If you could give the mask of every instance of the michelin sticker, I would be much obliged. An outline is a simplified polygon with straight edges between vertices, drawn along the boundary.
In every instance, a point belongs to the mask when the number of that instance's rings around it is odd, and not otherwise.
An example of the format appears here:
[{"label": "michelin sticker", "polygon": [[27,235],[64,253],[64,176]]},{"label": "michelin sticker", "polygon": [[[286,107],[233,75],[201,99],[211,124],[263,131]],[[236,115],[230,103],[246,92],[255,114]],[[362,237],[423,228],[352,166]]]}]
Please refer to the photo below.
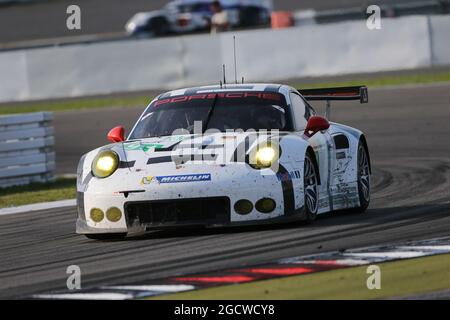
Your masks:
[{"label": "michelin sticker", "polygon": [[157,176],[156,179],[159,183],[171,183],[190,182],[211,181],[211,174],[194,174],[192,175],[185,175],[165,176]]},{"label": "michelin sticker", "polygon": [[141,180],[141,184],[146,185],[144,184],[149,184],[154,181],[156,181],[161,184],[173,183],[192,182],[211,181],[211,174],[192,174],[190,175],[185,175],[163,176],[159,176],[153,177],[151,176],[145,177]]},{"label": "michelin sticker", "polygon": [[150,184],[154,179],[154,177],[152,176],[146,176],[148,177],[143,177],[141,181],[141,185],[143,185]]}]

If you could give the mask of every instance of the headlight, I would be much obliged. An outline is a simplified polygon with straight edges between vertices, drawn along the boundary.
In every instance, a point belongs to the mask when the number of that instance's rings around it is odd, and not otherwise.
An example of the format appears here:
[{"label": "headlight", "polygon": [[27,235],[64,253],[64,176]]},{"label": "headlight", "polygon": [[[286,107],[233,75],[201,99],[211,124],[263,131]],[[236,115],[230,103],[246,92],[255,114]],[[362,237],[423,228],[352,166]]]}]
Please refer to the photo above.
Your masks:
[{"label": "headlight", "polygon": [[250,164],[259,169],[264,168],[268,168],[272,166],[279,158],[280,154],[280,149],[278,144],[272,142],[268,142],[263,144],[258,145],[256,149],[250,156]]},{"label": "headlight", "polygon": [[119,159],[118,154],[113,151],[109,150],[107,151],[103,151],[98,154],[94,159],[92,163],[92,174],[98,178],[105,178],[111,175],[115,172],[118,167]]},{"label": "headlight", "polygon": [[126,24],[126,30],[131,33],[131,32],[135,31],[136,27],[137,27],[135,23],[134,22],[130,22]]},{"label": "headlight", "polygon": [[270,167],[272,163],[276,156],[276,152],[274,148],[272,147],[263,147],[257,151],[255,156],[256,164],[257,166],[262,167]]}]

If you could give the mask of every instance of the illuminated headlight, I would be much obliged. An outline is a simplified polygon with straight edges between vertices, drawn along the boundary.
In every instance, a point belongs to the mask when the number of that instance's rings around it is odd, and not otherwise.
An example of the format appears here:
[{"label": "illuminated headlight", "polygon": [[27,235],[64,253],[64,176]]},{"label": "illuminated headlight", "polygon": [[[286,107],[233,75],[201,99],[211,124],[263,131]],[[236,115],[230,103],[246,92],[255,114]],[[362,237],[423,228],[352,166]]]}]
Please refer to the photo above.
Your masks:
[{"label": "illuminated headlight", "polygon": [[272,166],[279,158],[280,154],[280,149],[278,145],[274,143],[268,143],[259,145],[255,152],[253,152],[253,156],[250,157],[250,164],[258,168],[268,168]]},{"label": "illuminated headlight", "polygon": [[92,172],[95,177],[100,178],[104,178],[108,177],[114,173],[118,167],[119,159],[118,154],[113,151],[109,150],[107,151],[103,151],[98,154],[94,159],[92,163]]},{"label": "illuminated headlight", "polygon": [[126,29],[127,31],[131,33],[131,32],[136,31],[134,30],[138,27],[137,26],[134,22],[129,22],[128,24],[127,22]]}]

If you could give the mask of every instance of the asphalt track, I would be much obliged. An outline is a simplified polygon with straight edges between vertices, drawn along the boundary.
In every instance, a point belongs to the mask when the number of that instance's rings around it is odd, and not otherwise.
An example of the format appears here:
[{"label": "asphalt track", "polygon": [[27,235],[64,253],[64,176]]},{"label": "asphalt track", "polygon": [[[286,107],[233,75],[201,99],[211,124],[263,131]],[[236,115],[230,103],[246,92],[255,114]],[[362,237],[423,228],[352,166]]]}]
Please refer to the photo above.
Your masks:
[{"label": "asphalt track", "polygon": [[[336,103],[332,111],[332,120],[363,129],[366,134],[372,158],[374,172],[372,202],[367,214],[357,215],[342,212],[324,216],[311,225],[293,225],[211,230],[200,230],[177,232],[158,232],[138,238],[117,242],[100,242],[87,239],[74,233],[75,208],[65,208],[0,217],[0,298],[17,298],[44,291],[64,289],[66,284],[66,267],[75,264],[82,268],[82,288],[103,285],[145,283],[150,279],[196,272],[201,272],[264,262],[285,257],[408,240],[433,238],[450,235],[450,124],[450,84],[407,88],[369,90],[370,103],[366,105]],[[67,161],[83,152],[86,147],[93,147],[102,143],[104,129],[121,122],[129,126],[139,109],[95,111],[74,114],[66,113],[58,114],[55,121],[57,139],[64,139]],[[75,131],[75,126],[79,131],[75,137],[69,135]]]},{"label": "asphalt track", "polygon": [[[50,0],[44,1],[0,6],[0,42],[10,42],[32,40],[48,38],[85,35],[90,34],[123,32],[125,24],[129,18],[137,12],[156,10],[161,8],[168,0],[89,0]],[[275,10],[288,10],[311,9],[320,10],[364,6],[371,4],[384,4],[405,3],[410,0],[379,0],[375,1],[357,0],[274,0]],[[66,8],[73,3],[81,7],[81,30],[67,30],[66,25]]]}]

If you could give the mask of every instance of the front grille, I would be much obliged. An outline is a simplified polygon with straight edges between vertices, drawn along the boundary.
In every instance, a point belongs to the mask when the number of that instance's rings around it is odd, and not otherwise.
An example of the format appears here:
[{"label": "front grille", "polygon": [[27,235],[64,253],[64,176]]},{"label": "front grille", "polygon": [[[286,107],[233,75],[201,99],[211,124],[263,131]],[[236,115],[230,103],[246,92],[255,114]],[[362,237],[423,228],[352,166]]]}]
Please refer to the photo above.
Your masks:
[{"label": "front grille", "polygon": [[208,224],[215,223],[222,224],[230,222],[230,201],[228,197],[214,197],[210,198],[200,198],[188,199],[166,200],[149,201],[139,202],[129,202],[125,203],[125,211],[128,224],[133,225],[135,224],[153,226],[201,224]]}]

